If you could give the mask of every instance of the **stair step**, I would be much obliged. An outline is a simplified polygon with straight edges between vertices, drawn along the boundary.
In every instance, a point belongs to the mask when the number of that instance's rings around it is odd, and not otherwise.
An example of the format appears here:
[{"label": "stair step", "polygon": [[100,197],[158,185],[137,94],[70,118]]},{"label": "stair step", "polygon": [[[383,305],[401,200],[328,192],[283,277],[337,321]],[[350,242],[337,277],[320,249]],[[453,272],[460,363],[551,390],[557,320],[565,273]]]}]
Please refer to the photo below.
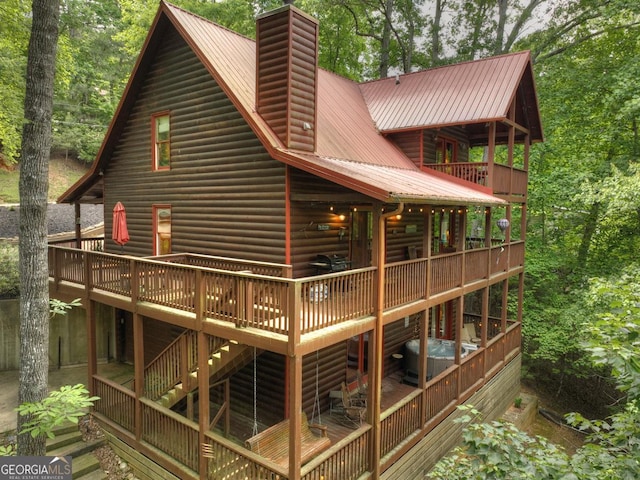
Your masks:
[{"label": "stair step", "polygon": [[65,447],[73,444],[82,441],[82,436],[76,425],[75,425],[75,430],[65,433],[59,434],[57,430],[55,432],[55,438],[46,440],[46,451],[57,451]]},{"label": "stair step", "polygon": [[82,455],[78,457],[73,458],[72,465],[73,478],[77,479],[83,476],[96,471],[100,471],[100,466],[98,458],[93,454],[93,451],[91,451]]},{"label": "stair step", "polygon": [[78,424],[77,424],[70,422],[65,422],[64,424],[60,426],[55,428],[53,431],[56,436],[64,434],[78,431]]},{"label": "stair step", "polygon": [[85,442],[80,439],[77,442],[63,446],[59,448],[48,450],[47,454],[51,456],[70,456],[74,458],[79,457],[98,448],[106,443],[106,439],[102,438]]},{"label": "stair step", "polygon": [[79,477],[76,477],[75,474],[73,476],[74,480],[108,480],[108,477],[102,469],[99,468],[95,470],[83,475]]}]

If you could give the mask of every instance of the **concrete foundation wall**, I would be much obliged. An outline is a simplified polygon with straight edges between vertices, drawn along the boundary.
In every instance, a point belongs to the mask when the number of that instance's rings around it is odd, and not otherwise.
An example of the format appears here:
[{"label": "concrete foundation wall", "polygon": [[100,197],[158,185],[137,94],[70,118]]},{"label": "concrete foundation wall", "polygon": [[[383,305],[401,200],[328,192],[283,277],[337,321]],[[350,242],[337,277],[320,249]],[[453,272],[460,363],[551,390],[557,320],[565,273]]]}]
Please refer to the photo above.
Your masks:
[{"label": "concrete foundation wall", "polygon": [[[74,308],[66,315],[58,315],[50,320],[49,362],[51,369],[60,366],[83,364],[87,363],[87,346],[86,313],[83,308]],[[0,371],[19,370],[20,335],[19,299],[0,300]],[[115,325],[113,308],[98,304],[96,308],[96,342],[98,361],[107,361],[115,357]]]}]

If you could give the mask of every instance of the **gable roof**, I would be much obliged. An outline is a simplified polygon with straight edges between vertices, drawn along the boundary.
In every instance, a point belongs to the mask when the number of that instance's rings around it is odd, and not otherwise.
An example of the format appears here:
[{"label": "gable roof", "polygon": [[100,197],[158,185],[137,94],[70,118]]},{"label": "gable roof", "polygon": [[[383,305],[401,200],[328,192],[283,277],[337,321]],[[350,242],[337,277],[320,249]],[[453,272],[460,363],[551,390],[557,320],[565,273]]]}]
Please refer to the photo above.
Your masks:
[{"label": "gable roof", "polygon": [[[436,127],[503,120],[508,118],[509,109],[525,75],[530,73],[530,53],[524,51],[408,74],[397,79],[391,78],[365,83],[360,86],[377,127],[384,132],[403,130],[425,125]],[[535,115],[529,115],[525,120],[531,130],[532,140],[541,140],[541,127],[537,110],[537,102],[533,104]]]},{"label": "gable roof", "polygon": [[[318,70],[317,137],[316,152],[312,154],[286,149],[255,108],[256,45],[254,41],[173,5],[162,1],[157,14],[92,169],[60,198],[58,202],[99,202],[101,197],[101,173],[123,128],[148,65],[152,62],[155,49],[167,28],[175,28],[246,120],[273,158],[384,202],[409,201],[415,203],[501,205],[506,202],[490,194],[486,187],[460,184],[420,170],[410,159],[382,134],[379,123],[390,130],[404,128],[416,115],[393,116],[389,112],[399,112],[402,98],[410,103],[424,103],[428,82],[419,83],[422,75],[412,74],[401,77],[402,90],[389,88],[389,79],[359,84],[321,69]],[[500,92],[505,88],[514,96],[518,85],[515,73],[509,82],[489,91]],[[512,55],[518,67],[522,65],[525,54]],[[408,96],[413,83],[419,95],[413,99]],[[498,102],[495,112],[505,103]],[[384,106],[385,97],[389,106]]]}]

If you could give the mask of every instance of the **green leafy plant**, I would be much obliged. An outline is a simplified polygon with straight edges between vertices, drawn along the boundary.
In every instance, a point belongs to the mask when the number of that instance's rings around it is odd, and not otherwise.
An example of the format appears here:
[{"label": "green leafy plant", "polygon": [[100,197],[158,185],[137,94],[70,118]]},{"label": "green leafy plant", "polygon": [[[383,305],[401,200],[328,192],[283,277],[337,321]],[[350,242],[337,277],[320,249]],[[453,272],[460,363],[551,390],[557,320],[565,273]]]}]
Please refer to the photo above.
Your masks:
[{"label": "green leafy plant", "polygon": [[52,391],[44,400],[37,402],[27,402],[22,404],[16,409],[21,416],[30,416],[31,420],[23,425],[23,432],[30,432],[34,438],[40,435],[45,435],[50,438],[55,438],[54,429],[66,422],[77,424],[80,419],[99,397],[90,397],[87,389],[81,383],[74,386],[63,386],[58,390]]},{"label": "green leafy plant", "polygon": [[514,407],[518,409],[520,409],[522,405],[522,398],[520,397],[516,397],[514,401]]},{"label": "green leafy plant", "polygon": [[16,298],[19,294],[19,273],[18,246],[7,242],[0,242],[0,298]]},{"label": "green leafy plant", "polygon": [[468,424],[463,432],[463,444],[455,449],[450,455],[440,460],[426,477],[430,479],[445,480],[454,478],[460,480],[509,479],[570,478],[574,477],[563,477],[569,466],[569,456],[559,448],[541,437],[532,437],[517,429],[512,423],[497,421],[486,423],[476,423],[481,417],[480,412],[471,405],[462,405],[458,409],[467,412],[455,422]]},{"label": "green leafy plant", "polygon": [[10,444],[6,445],[0,445],[0,457],[9,456],[15,456],[16,454],[16,448],[15,444]]},{"label": "green leafy plant", "polygon": [[50,313],[52,317],[56,315],[66,315],[73,307],[77,307],[82,306],[80,298],[76,298],[70,302],[64,302],[53,298],[49,300]]}]

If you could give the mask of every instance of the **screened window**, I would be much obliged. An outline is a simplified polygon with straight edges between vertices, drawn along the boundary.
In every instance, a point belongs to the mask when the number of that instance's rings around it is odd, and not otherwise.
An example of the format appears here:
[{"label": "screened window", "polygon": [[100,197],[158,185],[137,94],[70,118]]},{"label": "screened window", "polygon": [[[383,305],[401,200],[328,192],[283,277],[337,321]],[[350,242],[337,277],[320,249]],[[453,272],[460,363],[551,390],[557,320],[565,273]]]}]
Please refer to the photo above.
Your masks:
[{"label": "screened window", "polygon": [[170,117],[168,113],[164,113],[160,114],[152,115],[153,153],[153,166],[155,170],[170,169]]},{"label": "screened window", "polygon": [[165,255],[171,253],[171,216],[172,218],[171,206],[167,205],[153,205],[153,212],[154,244],[154,255]]}]

